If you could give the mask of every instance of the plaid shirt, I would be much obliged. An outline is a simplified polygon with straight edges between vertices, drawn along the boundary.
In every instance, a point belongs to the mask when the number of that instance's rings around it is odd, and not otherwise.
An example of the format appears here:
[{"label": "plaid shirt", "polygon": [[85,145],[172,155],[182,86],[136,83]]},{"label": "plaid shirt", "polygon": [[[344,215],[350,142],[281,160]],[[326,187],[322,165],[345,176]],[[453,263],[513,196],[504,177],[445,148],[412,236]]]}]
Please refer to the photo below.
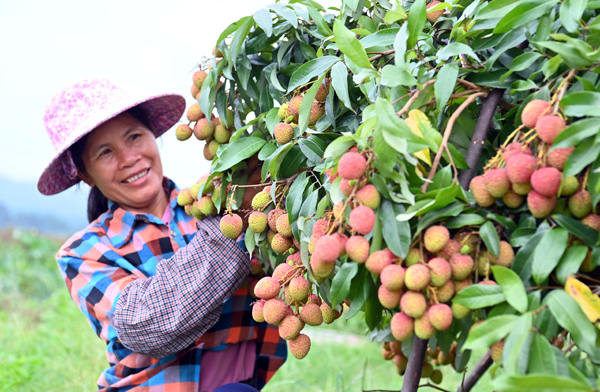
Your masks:
[{"label": "plaid shirt", "polygon": [[276,328],[265,323],[256,323],[252,318],[250,305],[253,301],[244,282],[250,271],[247,254],[235,242],[224,237],[220,232],[218,217],[208,217],[199,222],[186,214],[176,201],[179,191],[171,180],[164,180],[170,196],[171,220],[167,225],[151,214],[131,214],[110,201],[108,211],[67,241],[58,252],[57,261],[72,297],[98,336],[107,342],[107,357],[110,364],[98,380],[100,390],[110,392],[198,391],[202,353],[206,350],[221,351],[229,345],[255,339],[257,352],[254,377],[260,389],[286,360],[287,349]]}]

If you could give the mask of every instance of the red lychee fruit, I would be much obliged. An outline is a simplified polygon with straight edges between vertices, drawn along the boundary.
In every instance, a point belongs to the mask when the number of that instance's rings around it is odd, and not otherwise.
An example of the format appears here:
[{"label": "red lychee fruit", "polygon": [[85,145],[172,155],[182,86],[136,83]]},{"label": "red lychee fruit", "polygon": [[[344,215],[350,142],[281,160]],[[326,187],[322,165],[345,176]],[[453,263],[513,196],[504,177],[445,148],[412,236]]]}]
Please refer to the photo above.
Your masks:
[{"label": "red lychee fruit", "polygon": [[498,363],[501,361],[503,355],[504,341],[505,340],[501,340],[501,341],[495,343],[490,347],[491,357],[493,361],[493,362]]},{"label": "red lychee fruit", "polygon": [[311,343],[310,339],[307,335],[303,334],[299,334],[296,338],[288,341],[288,346],[293,356],[298,359],[303,359],[308,353],[310,349]]},{"label": "red lychee fruit", "polygon": [[286,260],[286,263],[293,266],[297,266],[302,265],[301,255],[299,251],[288,256]]},{"label": "red lychee fruit", "polygon": [[576,218],[580,219],[584,217],[589,214],[592,210],[592,201],[591,196],[589,192],[585,190],[582,190],[577,192],[570,197],[568,201],[568,207],[571,212]]},{"label": "red lychee fruit", "polygon": [[563,118],[557,115],[545,115],[540,117],[536,123],[535,128],[538,135],[541,140],[548,144],[552,144],[557,136],[566,128],[566,124]]},{"label": "red lychee fruit", "polygon": [[471,192],[477,204],[484,208],[489,207],[494,204],[495,198],[489,194],[485,187],[485,181],[483,176],[475,176],[471,181],[469,185],[470,192]]},{"label": "red lychee fruit", "polygon": [[201,90],[203,82],[207,76],[207,72],[206,72],[202,70],[199,70],[193,73],[193,82],[197,89]]},{"label": "red lychee fruit", "polygon": [[514,260],[515,256],[514,250],[510,244],[506,241],[502,240],[499,245],[500,245],[500,251],[497,259],[493,254],[489,253],[489,257],[491,264],[503,266],[509,268],[512,264]]},{"label": "red lychee fruit", "polygon": [[436,287],[440,287],[444,285],[450,278],[452,274],[452,270],[449,262],[442,258],[437,257],[430,260],[427,264],[430,270],[430,276],[431,284]]},{"label": "red lychee fruit", "polygon": [[312,235],[315,235],[317,239],[326,234],[329,229],[329,220],[327,219],[318,219],[313,226],[312,231]]},{"label": "red lychee fruit", "polygon": [[202,118],[196,122],[195,126],[194,126],[193,130],[195,137],[199,140],[207,140],[207,142],[212,138],[214,131],[214,127],[206,118]]},{"label": "red lychee fruit", "polygon": [[230,239],[237,239],[241,234],[243,228],[243,224],[242,220],[240,216],[236,214],[232,214],[230,215],[226,215],[221,218],[220,223],[220,229],[224,236]]},{"label": "red lychee fruit", "polygon": [[418,318],[422,316],[425,312],[426,308],[426,301],[424,296],[420,292],[412,291],[407,291],[401,296],[400,301],[400,308],[406,315],[414,318]]},{"label": "red lychee fruit", "polygon": [[378,298],[382,306],[388,309],[393,309],[397,307],[399,303],[402,292],[399,290],[389,290],[383,285],[378,288]]},{"label": "red lychee fruit", "polygon": [[201,109],[198,103],[196,102],[191,105],[188,109],[186,114],[187,118],[190,122],[193,122],[198,121],[204,117],[204,114]]},{"label": "red lychee fruit", "polygon": [[[428,11],[426,16],[428,21],[432,24],[432,25],[436,23],[436,22],[443,13],[445,11],[441,10],[436,10],[434,11]],[[434,7],[438,4],[440,4],[440,1],[434,1],[430,3],[429,3],[426,8],[429,9]]]},{"label": "red lychee fruit", "polygon": [[282,254],[288,251],[292,246],[292,240],[288,237],[283,236],[281,233],[276,233],[271,242],[271,247],[273,251],[277,253]]},{"label": "red lychee fruit", "polygon": [[415,319],[414,323],[415,335],[424,340],[431,338],[435,333],[435,329],[431,323],[429,315],[429,310],[420,317]]},{"label": "red lychee fruit", "polygon": [[509,180],[513,183],[524,183],[529,182],[530,178],[532,174],[535,170],[537,165],[537,159],[531,155],[523,154],[516,154],[506,163],[506,167]]},{"label": "red lychee fruit", "polygon": [[380,206],[381,198],[379,193],[374,185],[369,184],[361,188],[356,194],[356,199],[359,203],[371,208],[371,209],[376,210]]},{"label": "red lychee fruit", "polygon": [[524,200],[524,196],[518,194],[511,189],[502,197],[502,200],[507,207],[512,208],[516,208],[520,206],[523,202]]},{"label": "red lychee fruit", "polygon": [[279,329],[278,327],[280,337],[286,340],[288,340],[296,338],[304,327],[304,322],[300,320],[297,316],[293,315],[287,315],[279,324]]},{"label": "red lychee fruit", "polygon": [[310,294],[307,300],[306,305],[311,304],[315,304],[319,306],[322,304],[321,299],[315,294]]},{"label": "red lychee fruit", "polygon": [[361,154],[354,152],[345,152],[340,159],[338,165],[338,172],[341,177],[348,180],[358,179],[362,177],[367,169],[367,161]]},{"label": "red lychee fruit", "polygon": [[332,263],[336,261],[340,255],[339,239],[334,235],[324,235],[319,238],[316,243],[315,248],[313,255],[315,255],[323,262],[328,263]]},{"label": "red lychee fruit", "polygon": [[473,281],[471,276],[468,277],[462,280],[455,280],[454,283],[454,289],[455,293],[458,293],[464,289],[472,285]]},{"label": "red lychee fruit", "polygon": [[294,116],[295,120],[297,120],[299,115],[299,109],[302,102],[303,96],[294,96],[290,101],[288,105],[288,110],[291,115]]},{"label": "red lychee fruit", "polygon": [[269,227],[272,230],[277,233],[276,223],[278,218],[282,215],[286,213],[286,210],[278,208],[270,211],[269,212],[267,216]]},{"label": "red lychee fruit", "polygon": [[278,232],[287,237],[291,237],[292,235],[292,228],[290,224],[288,215],[289,214],[285,213],[279,216],[276,221],[276,228]]},{"label": "red lychee fruit", "polygon": [[424,246],[429,252],[436,253],[442,250],[450,239],[450,233],[446,227],[439,225],[434,226],[430,226],[425,232],[424,237]]},{"label": "red lychee fruit", "polygon": [[600,231],[600,216],[592,213],[588,215],[581,219],[581,222],[586,225],[598,231]]},{"label": "red lychee fruit", "polygon": [[392,334],[396,340],[400,341],[404,341],[410,338],[414,331],[414,319],[408,316],[402,312],[398,312],[392,317],[390,325]]},{"label": "red lychee fruit", "polygon": [[507,161],[513,156],[517,154],[524,153],[528,155],[532,155],[532,152],[530,148],[526,146],[519,142],[513,142],[509,144],[502,150],[502,156],[505,162],[509,162]]},{"label": "red lychee fruit", "polygon": [[265,321],[263,312],[266,301],[264,300],[259,300],[252,305],[252,315],[253,319],[257,322],[263,322]]},{"label": "red lychee fruit", "polygon": [[319,105],[319,102],[315,100],[312,105],[311,108],[309,116],[309,120],[308,125],[310,126],[314,126],[318,120],[322,117],[325,112],[325,108],[323,106]]},{"label": "red lychee fruit", "polygon": [[527,104],[522,112],[521,116],[521,120],[524,125],[529,128],[534,128],[539,118],[543,115],[550,112],[551,107],[550,102],[545,101],[537,99],[531,101]]},{"label": "red lychee fruit", "polygon": [[436,292],[437,298],[439,302],[449,302],[453,297],[455,293],[454,284],[453,280],[448,280],[445,284],[440,287],[436,288]]},{"label": "red lychee fruit", "polygon": [[335,233],[332,235],[338,239],[339,247],[340,257],[346,255],[346,253],[345,246],[348,240],[348,237],[344,234],[339,233]]},{"label": "red lychee fruit", "polygon": [[456,253],[460,253],[462,246],[459,242],[453,239],[449,239],[449,240],[441,251],[437,254],[438,256],[447,260],[454,254]]},{"label": "red lychee fruit", "polygon": [[352,192],[354,188],[354,185],[350,185],[350,181],[352,180],[343,179],[343,177],[340,182],[340,190],[344,196],[349,197]]},{"label": "red lychee fruit", "polygon": [[374,211],[370,207],[364,206],[357,206],[350,212],[349,219],[349,223],[354,230],[358,233],[364,235],[369,234],[372,230],[375,224],[376,217]]},{"label": "red lychee fruit", "polygon": [[292,298],[297,301],[301,302],[305,302],[307,300],[310,288],[310,284],[308,280],[302,276],[296,276],[290,281],[289,286],[289,292]]},{"label": "red lychee fruit", "polygon": [[314,255],[313,256],[310,261],[311,270],[316,279],[319,284],[323,282],[326,278],[330,276],[333,272],[335,268],[335,263],[328,262],[324,262]]},{"label": "red lychee fruit", "polygon": [[390,252],[384,250],[380,250],[372,253],[367,259],[365,263],[365,267],[371,272],[376,273],[374,274],[380,275],[384,268],[389,265],[393,263],[393,257]]},{"label": "red lychee fruit", "polygon": [[555,149],[551,151],[547,154],[547,163],[548,165],[557,169],[561,171],[563,170],[566,162],[575,149],[575,147],[568,147],[566,148],[561,148]]},{"label": "red lychee fruit", "polygon": [[483,176],[485,188],[490,195],[495,198],[500,198],[506,194],[511,187],[511,184],[508,178],[507,170],[504,168],[495,168],[497,169],[492,169],[485,173]]},{"label": "red lychee fruit", "polygon": [[277,325],[279,324],[281,320],[288,315],[288,307],[281,299],[275,298],[271,298],[265,302],[263,310],[264,318],[267,323]]},{"label": "red lychee fruit", "polygon": [[310,303],[303,306],[300,312],[300,319],[307,324],[313,326],[317,326],[322,324],[323,322],[322,314],[319,305],[314,303]]},{"label": "red lychee fruit", "polygon": [[275,125],[274,132],[274,136],[279,144],[285,144],[291,141],[294,135],[294,130],[292,124],[283,123],[279,123]]},{"label": "red lychee fruit", "polygon": [[405,269],[399,265],[395,264],[390,264],[383,269],[380,276],[382,286],[390,290],[398,290],[402,289],[404,285],[405,273]]},{"label": "red lychee fruit", "polygon": [[455,254],[451,258],[449,262],[452,270],[452,277],[456,280],[462,280],[467,278],[472,272],[474,267],[474,262],[470,255]]},{"label": "red lychee fruit", "polygon": [[451,326],[453,318],[452,311],[449,305],[443,304],[435,304],[428,310],[429,319],[434,328],[441,331],[445,331]]},{"label": "red lychee fruit", "polygon": [[531,174],[530,182],[533,189],[542,195],[548,197],[556,196],[560,187],[562,180],[562,176],[561,172],[557,169],[553,167],[544,167],[538,169]]},{"label": "red lychee fruit", "polygon": [[359,263],[364,263],[367,259],[369,255],[370,251],[370,245],[369,241],[362,236],[358,235],[355,235],[350,237],[346,243],[345,248],[346,252],[351,260],[355,261]]},{"label": "red lychee fruit", "polygon": [[320,102],[324,102],[326,99],[329,92],[330,80],[329,78],[325,78],[323,82],[319,87],[315,96],[315,100],[319,101]]},{"label": "red lychee fruit", "polygon": [[407,268],[405,275],[404,282],[407,288],[410,290],[418,291],[424,289],[429,284],[430,280],[430,271],[428,267],[422,264],[417,264]]},{"label": "red lychee fruit", "polygon": [[266,300],[277,297],[280,291],[281,287],[278,281],[272,277],[266,276],[259,280],[255,287],[254,291],[256,296],[262,299]]},{"label": "red lychee fruit", "polygon": [[290,276],[291,278],[291,272],[293,271],[293,267],[290,265],[286,263],[282,263],[276,266],[274,270],[272,276],[272,278],[276,280],[278,282],[285,282]]},{"label": "red lychee fruit", "polygon": [[527,204],[530,211],[533,216],[537,218],[544,218],[550,214],[554,208],[556,204],[556,196],[548,197],[542,195],[536,191],[532,189],[529,193],[527,197]]}]

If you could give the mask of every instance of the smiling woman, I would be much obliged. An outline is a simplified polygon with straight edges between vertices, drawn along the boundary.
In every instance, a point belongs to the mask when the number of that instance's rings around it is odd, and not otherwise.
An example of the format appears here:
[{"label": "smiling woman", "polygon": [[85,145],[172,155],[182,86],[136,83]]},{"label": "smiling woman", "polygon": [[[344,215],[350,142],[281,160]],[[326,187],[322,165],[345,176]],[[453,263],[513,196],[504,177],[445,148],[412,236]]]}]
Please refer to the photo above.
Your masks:
[{"label": "smiling woman", "polygon": [[[99,390],[108,392],[129,391],[255,391],[266,383],[285,360],[287,352],[275,326],[253,321],[250,304],[255,300],[249,293],[247,281],[250,271],[249,257],[242,244],[224,237],[220,230],[218,217],[210,216],[200,221],[186,214],[177,203],[178,187],[163,175],[162,164],[155,139],[174,125],[183,113],[186,101],[179,95],[136,96],[105,80],[88,80],[66,88],[55,96],[46,110],[45,125],[58,153],[39,179],[38,190],[47,195],[59,193],[82,180],[92,186],[88,208],[90,225],[70,238],[58,251],[57,262],[71,296],[98,336],[106,342],[109,366],[98,379]],[[248,208],[252,198],[245,196],[241,208]]]}]

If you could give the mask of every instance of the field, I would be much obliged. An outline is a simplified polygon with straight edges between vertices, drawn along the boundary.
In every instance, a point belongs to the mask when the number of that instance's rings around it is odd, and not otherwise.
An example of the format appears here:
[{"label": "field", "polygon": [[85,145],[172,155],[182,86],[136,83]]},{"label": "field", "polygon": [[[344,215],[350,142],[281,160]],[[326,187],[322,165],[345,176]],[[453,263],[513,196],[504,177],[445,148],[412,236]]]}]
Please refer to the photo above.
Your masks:
[{"label": "field", "polygon": [[[97,338],[69,296],[54,259],[60,240],[44,238],[32,233],[14,230],[0,233],[0,375],[0,392],[77,391],[92,391],[96,389],[96,380],[107,364],[104,353],[105,344]],[[382,359],[380,345],[371,342],[363,335],[364,327],[359,316],[347,322],[340,320],[331,325],[306,330],[313,340],[312,350],[304,360],[297,360],[291,357],[263,390],[267,392],[286,391],[322,391],[401,390],[402,380],[391,363]],[[455,390],[462,376],[444,369],[445,380],[440,386],[445,389]],[[489,391],[483,384],[473,391]]]}]

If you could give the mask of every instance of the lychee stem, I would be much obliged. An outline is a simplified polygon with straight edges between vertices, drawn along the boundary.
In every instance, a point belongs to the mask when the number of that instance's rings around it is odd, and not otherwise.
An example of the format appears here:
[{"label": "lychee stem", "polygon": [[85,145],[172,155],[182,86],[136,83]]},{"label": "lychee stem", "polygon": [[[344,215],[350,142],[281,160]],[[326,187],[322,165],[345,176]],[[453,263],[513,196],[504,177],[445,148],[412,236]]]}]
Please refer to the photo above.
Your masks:
[{"label": "lychee stem", "polygon": [[591,166],[588,166],[588,168],[585,173],[582,183],[581,189],[584,190],[587,188],[587,184],[589,175],[591,168]]},{"label": "lychee stem", "polygon": [[410,107],[416,100],[419,96],[421,92],[425,90],[428,86],[434,83],[435,83],[436,79],[432,79],[423,84],[422,88],[419,89],[414,92],[411,96],[411,97],[400,111],[396,112],[399,117],[407,113]]}]

